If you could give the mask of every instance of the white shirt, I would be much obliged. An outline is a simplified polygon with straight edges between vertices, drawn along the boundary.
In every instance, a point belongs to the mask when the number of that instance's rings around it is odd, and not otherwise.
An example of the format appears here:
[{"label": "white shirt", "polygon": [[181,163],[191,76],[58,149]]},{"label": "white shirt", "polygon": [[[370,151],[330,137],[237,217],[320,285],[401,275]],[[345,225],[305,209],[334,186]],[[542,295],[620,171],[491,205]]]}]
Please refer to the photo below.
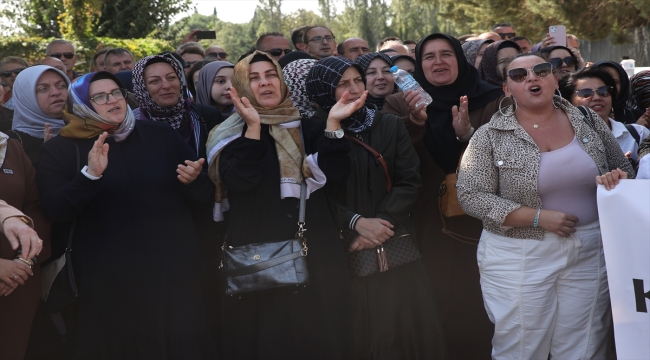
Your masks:
[{"label": "white shirt", "polygon": [[[638,157],[638,145],[635,139],[629,132],[624,124],[609,118],[613,135],[616,139],[623,153],[631,152],[631,158],[637,161]],[[637,131],[640,137],[640,142],[650,135],[650,130],[645,127],[641,125],[635,124],[631,124]]]}]

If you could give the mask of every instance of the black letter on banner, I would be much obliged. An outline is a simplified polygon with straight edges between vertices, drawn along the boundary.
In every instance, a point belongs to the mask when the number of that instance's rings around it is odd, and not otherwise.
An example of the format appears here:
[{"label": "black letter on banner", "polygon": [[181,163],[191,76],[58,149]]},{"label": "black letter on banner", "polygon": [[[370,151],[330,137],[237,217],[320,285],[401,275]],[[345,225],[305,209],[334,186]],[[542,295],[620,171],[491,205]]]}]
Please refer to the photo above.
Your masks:
[{"label": "black letter on banner", "polygon": [[637,312],[643,312],[647,313],[647,307],[645,298],[650,299],[650,291],[644,293],[644,284],[643,280],[639,279],[633,279],[634,289],[636,302],[636,306]]}]

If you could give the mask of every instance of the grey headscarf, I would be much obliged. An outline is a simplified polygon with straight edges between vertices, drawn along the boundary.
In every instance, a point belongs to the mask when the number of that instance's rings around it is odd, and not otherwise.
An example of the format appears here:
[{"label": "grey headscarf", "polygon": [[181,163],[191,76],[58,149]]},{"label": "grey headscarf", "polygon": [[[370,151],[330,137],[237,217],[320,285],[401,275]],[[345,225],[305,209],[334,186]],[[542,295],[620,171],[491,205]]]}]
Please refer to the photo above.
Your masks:
[{"label": "grey headscarf", "polygon": [[70,82],[66,74],[55,68],[44,65],[36,65],[23,70],[16,78],[13,88],[13,96],[15,106],[12,126],[12,130],[15,130],[26,133],[34,137],[43,138],[43,132],[46,122],[50,124],[53,136],[58,134],[59,130],[65,125],[63,120],[59,118],[52,118],[46,115],[41,109],[38,104],[36,96],[36,86],[39,79],[45,71],[53,71],[59,74],[66,83],[66,90],[69,86]]},{"label": "grey headscarf", "polygon": [[[226,67],[235,68],[232,63],[225,61],[215,61],[206,65],[200,69],[198,81],[196,85],[196,104],[209,105],[214,106],[211,95],[211,91],[214,79],[216,75],[222,68]],[[234,111],[234,107],[232,106],[225,109],[226,111],[221,113],[225,118],[229,117]]]},{"label": "grey headscarf", "polygon": [[491,43],[495,40],[487,39],[480,39],[478,40],[472,40],[465,42],[462,46],[463,51],[468,62],[473,66],[478,67],[475,64],[480,48],[484,43]]}]

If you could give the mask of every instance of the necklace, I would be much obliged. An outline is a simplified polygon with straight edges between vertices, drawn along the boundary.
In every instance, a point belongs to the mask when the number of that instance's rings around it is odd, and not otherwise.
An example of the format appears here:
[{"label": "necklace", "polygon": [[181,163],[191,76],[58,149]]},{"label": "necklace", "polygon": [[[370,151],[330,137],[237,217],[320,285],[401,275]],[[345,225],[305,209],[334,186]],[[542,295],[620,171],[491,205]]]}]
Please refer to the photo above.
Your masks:
[{"label": "necklace", "polygon": [[[537,129],[539,128],[539,124],[541,124],[548,121],[552,119],[555,115],[552,116],[547,119],[540,122],[534,122],[533,124],[533,128]],[[526,122],[528,122],[527,120]]]}]

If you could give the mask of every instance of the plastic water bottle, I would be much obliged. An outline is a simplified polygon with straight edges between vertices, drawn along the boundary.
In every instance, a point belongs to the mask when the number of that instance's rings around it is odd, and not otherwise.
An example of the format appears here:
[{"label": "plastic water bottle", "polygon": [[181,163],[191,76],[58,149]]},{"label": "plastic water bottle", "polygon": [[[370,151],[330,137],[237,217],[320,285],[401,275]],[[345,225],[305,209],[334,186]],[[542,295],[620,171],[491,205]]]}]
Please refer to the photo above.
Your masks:
[{"label": "plastic water bottle", "polygon": [[426,107],[432,102],[432,98],[419,84],[409,73],[404,70],[400,69],[396,66],[394,66],[389,69],[393,73],[395,85],[396,83],[404,93],[408,90],[419,93],[422,99],[415,105],[419,108],[422,106]]}]

